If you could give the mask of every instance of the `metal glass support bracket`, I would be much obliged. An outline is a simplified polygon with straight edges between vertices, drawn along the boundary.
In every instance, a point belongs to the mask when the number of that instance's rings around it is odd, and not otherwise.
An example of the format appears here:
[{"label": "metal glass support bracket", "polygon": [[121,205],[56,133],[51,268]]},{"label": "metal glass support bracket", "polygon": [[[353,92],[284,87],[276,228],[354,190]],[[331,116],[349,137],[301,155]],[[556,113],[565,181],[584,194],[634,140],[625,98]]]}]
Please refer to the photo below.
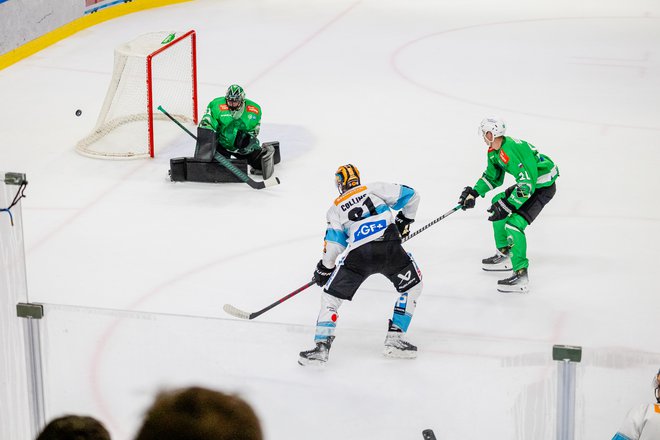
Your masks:
[{"label": "metal glass support bracket", "polygon": [[6,172],[4,178],[4,183],[8,185],[17,185],[17,186],[21,185],[26,182],[26,174],[22,173],[10,172]]},{"label": "metal glass support bracket", "polygon": [[576,382],[575,378],[576,364],[581,361],[582,353],[582,348],[578,346],[556,345],[553,348],[553,360],[558,361],[557,409],[557,440],[573,440],[575,429],[575,388]]},{"label": "metal glass support bracket", "polygon": [[33,433],[33,439],[37,436],[41,430],[45,425],[45,404],[43,380],[43,369],[41,355],[41,343],[39,327],[39,320],[44,318],[43,305],[27,303],[17,303],[17,317],[25,319],[25,328],[26,359],[28,370],[28,386],[30,394],[29,398]]}]

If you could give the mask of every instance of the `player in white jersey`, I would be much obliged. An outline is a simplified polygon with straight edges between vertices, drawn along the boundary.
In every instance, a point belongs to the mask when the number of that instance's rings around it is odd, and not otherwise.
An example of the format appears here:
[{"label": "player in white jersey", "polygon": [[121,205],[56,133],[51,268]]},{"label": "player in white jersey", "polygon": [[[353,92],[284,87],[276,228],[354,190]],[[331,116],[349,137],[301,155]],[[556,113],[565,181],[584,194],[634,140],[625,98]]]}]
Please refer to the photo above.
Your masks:
[{"label": "player in white jersey", "polygon": [[[389,278],[400,295],[394,306],[393,315],[389,322],[383,354],[388,357],[405,358],[416,358],[417,347],[403,339],[412,319],[417,300],[422,290],[422,276],[411,255],[403,249],[401,239],[409,234],[409,228],[415,217],[419,202],[419,195],[409,186],[381,182],[361,185],[359,172],[355,166],[348,164],[339,167],[334,177],[340,194],[327,213],[327,224],[323,255],[314,273],[315,282],[324,288],[321,298],[321,308],[317,320],[315,338],[316,348],[300,353],[299,365],[324,364],[327,360],[338,318],[338,309],[344,300],[351,300],[363,281],[372,274],[379,273]],[[395,219],[392,211],[399,211]]]},{"label": "player in white jersey", "polygon": [[628,413],[625,420],[612,440],[656,440],[660,439],[660,369],[654,379],[656,404],[643,404],[633,407]]}]

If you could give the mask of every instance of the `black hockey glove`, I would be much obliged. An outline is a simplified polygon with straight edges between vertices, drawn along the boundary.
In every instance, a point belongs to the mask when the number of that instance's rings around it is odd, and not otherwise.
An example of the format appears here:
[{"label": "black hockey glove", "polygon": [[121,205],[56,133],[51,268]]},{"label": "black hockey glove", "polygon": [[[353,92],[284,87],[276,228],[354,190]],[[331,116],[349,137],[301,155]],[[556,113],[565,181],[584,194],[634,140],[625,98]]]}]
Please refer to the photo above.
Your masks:
[{"label": "black hockey glove", "polygon": [[464,189],[459,198],[458,203],[461,206],[462,210],[470,209],[475,207],[476,198],[479,196],[478,192],[471,187],[467,185]]},{"label": "black hockey glove", "polygon": [[505,199],[503,198],[492,204],[490,208],[486,211],[491,213],[487,220],[494,221],[498,221],[503,219],[507,217],[516,211],[515,207]]},{"label": "black hockey glove", "polygon": [[246,131],[242,130],[238,130],[235,137],[234,146],[238,151],[245,150],[249,146],[252,139],[252,136]]},{"label": "black hockey glove", "polygon": [[327,282],[334,270],[329,268],[325,267],[322,260],[320,260],[317,265],[313,275],[314,280],[318,286],[324,286]]},{"label": "black hockey glove", "polygon": [[399,232],[403,238],[407,237],[410,232],[410,225],[415,220],[409,219],[402,214],[400,211],[395,218],[395,223]]}]

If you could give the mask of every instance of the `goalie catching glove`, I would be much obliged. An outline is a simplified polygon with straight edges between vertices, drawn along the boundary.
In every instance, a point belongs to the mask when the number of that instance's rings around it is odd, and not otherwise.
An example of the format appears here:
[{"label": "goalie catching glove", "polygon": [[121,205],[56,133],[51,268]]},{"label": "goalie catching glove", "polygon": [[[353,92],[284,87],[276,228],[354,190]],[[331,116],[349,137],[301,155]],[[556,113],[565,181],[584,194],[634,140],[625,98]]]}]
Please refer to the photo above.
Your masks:
[{"label": "goalie catching glove", "polygon": [[318,286],[322,287],[326,284],[333,272],[334,268],[332,269],[325,267],[322,260],[319,260],[313,275],[314,280]]},{"label": "goalie catching glove", "polygon": [[238,130],[234,142],[234,147],[239,154],[248,154],[253,151],[259,148],[259,144],[255,137],[250,133],[246,131],[242,130]]},{"label": "goalie catching glove", "polygon": [[395,218],[395,223],[398,230],[402,238],[406,238],[410,233],[410,225],[415,220],[409,219],[402,214],[400,211]]}]

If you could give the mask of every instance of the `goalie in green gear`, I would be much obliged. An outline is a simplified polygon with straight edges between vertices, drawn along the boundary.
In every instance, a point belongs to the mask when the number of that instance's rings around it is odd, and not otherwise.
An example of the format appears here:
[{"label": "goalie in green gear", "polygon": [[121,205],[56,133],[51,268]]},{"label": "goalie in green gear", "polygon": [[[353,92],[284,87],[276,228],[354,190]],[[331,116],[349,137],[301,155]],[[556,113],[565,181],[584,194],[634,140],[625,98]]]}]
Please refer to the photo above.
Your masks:
[{"label": "goalie in green gear", "polygon": [[545,206],[554,197],[556,190],[555,182],[559,175],[558,168],[548,156],[539,153],[533,145],[525,141],[505,136],[506,126],[500,118],[486,118],[480,124],[479,131],[488,147],[486,170],[473,187],[466,187],[461,194],[458,202],[464,210],[474,207],[477,196],[484,197],[487,192],[502,185],[506,173],[511,174],[517,183],[495,196],[488,211],[490,215],[488,219],[492,222],[497,253],[493,256],[482,260],[483,269],[489,271],[500,271],[513,270],[513,276],[498,281],[498,292],[528,292],[528,276],[527,272],[529,264],[526,253],[527,243],[524,231],[536,218]]},{"label": "goalie in green gear", "polygon": [[261,146],[258,138],[262,114],[261,107],[255,102],[245,98],[245,92],[241,86],[234,84],[227,89],[225,96],[216,98],[209,103],[197,131],[197,143],[195,153],[195,158],[211,161],[217,153],[227,158],[235,157],[241,159],[246,159],[255,174],[262,174],[264,179],[268,179],[274,173],[274,147],[268,144]]}]

